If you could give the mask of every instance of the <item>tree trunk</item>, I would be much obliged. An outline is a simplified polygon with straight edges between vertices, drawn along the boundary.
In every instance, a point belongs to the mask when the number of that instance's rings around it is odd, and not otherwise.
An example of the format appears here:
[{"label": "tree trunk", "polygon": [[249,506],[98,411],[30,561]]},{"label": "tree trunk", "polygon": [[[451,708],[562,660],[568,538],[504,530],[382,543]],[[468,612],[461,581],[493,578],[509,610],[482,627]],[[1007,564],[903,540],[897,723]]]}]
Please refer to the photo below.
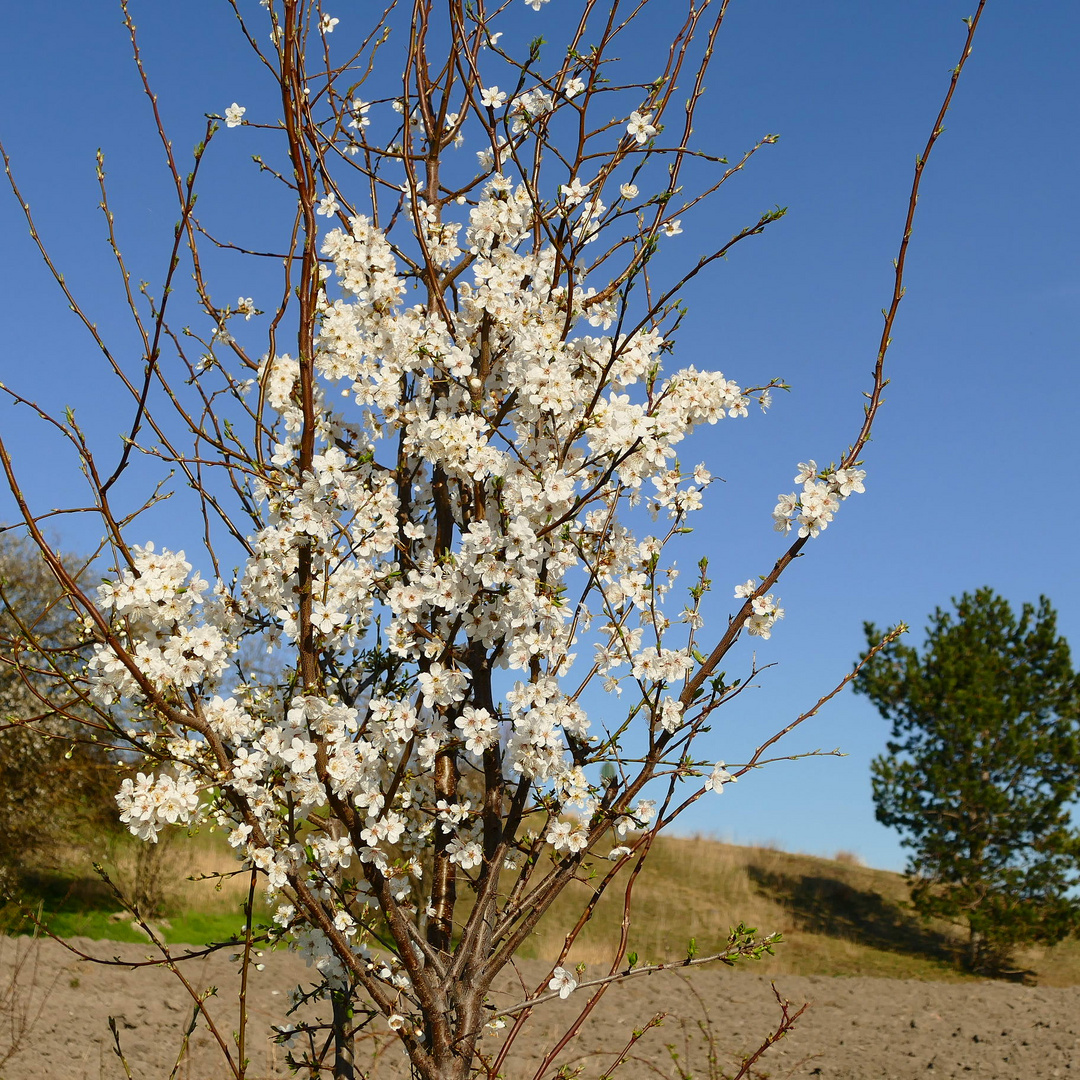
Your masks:
[{"label": "tree trunk", "polygon": [[333,1076],[334,1080],[355,1080],[354,1039],[351,1029],[352,1019],[352,996],[349,989],[332,991],[334,1053]]},{"label": "tree trunk", "polygon": [[985,940],[984,935],[969,924],[969,935],[966,959],[968,969],[973,972],[980,972],[983,964]]}]

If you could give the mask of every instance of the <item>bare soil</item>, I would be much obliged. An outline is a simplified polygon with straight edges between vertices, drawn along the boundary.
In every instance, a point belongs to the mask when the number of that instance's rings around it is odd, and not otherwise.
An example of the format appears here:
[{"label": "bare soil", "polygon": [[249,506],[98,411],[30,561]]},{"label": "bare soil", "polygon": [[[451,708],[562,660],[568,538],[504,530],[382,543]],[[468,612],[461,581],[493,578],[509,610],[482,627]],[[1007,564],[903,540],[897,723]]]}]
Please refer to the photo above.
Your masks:
[{"label": "bare soil", "polygon": [[[1032,1080],[1080,1075],[1080,987],[1049,988],[990,982],[943,983],[863,977],[779,976],[773,978],[777,992],[794,1006],[811,1003],[793,1031],[766,1051],[753,1068],[754,1077],[818,1077],[848,1080],[971,1077],[981,1080]],[[170,971],[149,967],[102,966],[81,961],[54,942],[0,938],[0,1063],[15,1037],[22,1045],[0,1067],[1,1080],[125,1080],[125,1070],[115,1051],[108,1018],[113,1016],[132,1080],[222,1080],[231,1075],[205,1022],[197,1024],[180,1064],[176,1064],[193,1011],[192,998]],[[769,980],[750,971],[697,970],[688,978],[662,972],[612,987],[580,1033],[557,1060],[586,1078],[601,1078],[637,1028],[661,1011],[668,1015],[637,1042],[616,1077],[713,1080],[736,1073],[740,1061],[776,1029],[781,1014]],[[248,1080],[289,1076],[284,1049],[269,1042],[270,1024],[284,1022],[289,990],[310,977],[297,956],[275,953],[262,958],[266,969],[251,976]],[[532,1077],[547,1051],[586,1004],[583,990],[537,1009],[502,1071],[507,1080]],[[237,964],[221,951],[208,959],[190,961],[182,968],[195,992],[218,988],[206,1003],[230,1049],[237,1022]],[[384,1026],[361,1039],[358,1065],[377,1080],[408,1076],[401,1052]],[[76,939],[73,945],[96,956],[132,962],[147,958],[149,947]],[[520,970],[527,985],[535,987],[549,970],[541,961],[528,961]],[[509,983],[499,1000],[510,1003]]]}]

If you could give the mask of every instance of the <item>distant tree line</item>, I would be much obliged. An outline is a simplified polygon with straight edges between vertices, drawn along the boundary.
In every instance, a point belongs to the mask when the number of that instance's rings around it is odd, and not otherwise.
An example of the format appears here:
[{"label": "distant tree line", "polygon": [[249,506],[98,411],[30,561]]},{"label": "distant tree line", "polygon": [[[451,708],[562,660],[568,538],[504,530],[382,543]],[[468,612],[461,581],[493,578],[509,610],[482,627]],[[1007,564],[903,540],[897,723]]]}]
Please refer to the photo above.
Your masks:
[{"label": "distant tree line", "polygon": [[77,690],[63,690],[67,675],[85,643],[80,626],[51,573],[34,550],[8,535],[0,534],[0,897],[17,895],[28,874],[52,863],[66,847],[94,835],[118,831],[114,797],[118,763],[105,746],[93,741],[75,721],[83,715]]}]

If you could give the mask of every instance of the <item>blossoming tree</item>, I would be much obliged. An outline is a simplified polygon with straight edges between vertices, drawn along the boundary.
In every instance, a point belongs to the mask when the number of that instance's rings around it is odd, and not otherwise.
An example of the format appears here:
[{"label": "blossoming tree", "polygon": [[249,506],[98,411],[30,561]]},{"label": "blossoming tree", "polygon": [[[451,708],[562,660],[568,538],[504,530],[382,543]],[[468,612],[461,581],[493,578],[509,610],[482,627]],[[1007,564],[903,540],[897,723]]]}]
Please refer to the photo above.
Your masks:
[{"label": "blossoming tree", "polygon": [[[539,1079],[611,982],[648,970],[627,957],[631,886],[657,832],[702,795],[715,794],[761,760],[770,742],[740,767],[701,758],[696,742],[715,711],[739,692],[719,666],[741,634],[767,637],[783,612],[771,590],[787,566],[864,484],[859,460],[877,410],[919,179],[949,97],[918,166],[895,282],[861,430],[835,465],[799,464],[796,493],[780,496],[773,519],[790,544],[771,569],[733,590],[737,602],[722,634],[709,638],[701,613],[708,568],[680,592],[666,554],[701,506],[711,473],[679,458],[679,445],[701,424],[736,423],[780,383],[744,386],[717,372],[671,362],[682,285],[782,213],[766,213],[695,264],[676,272],[664,242],[773,137],[766,135],[732,165],[694,145],[693,121],[728,0],[664,8],[581,3],[572,17],[531,2],[546,35],[566,34],[557,49],[535,40],[516,54],[501,39],[520,35],[522,13],[470,3],[394,5],[364,29],[303,0],[266,0],[250,13],[231,0],[242,34],[280,90],[277,102],[232,104],[210,120],[187,174],[161,131],[181,210],[171,269],[160,296],[130,301],[146,347],[139,380],[97,339],[132,395],[132,429],[116,469],[103,469],[72,417],[52,420],[79,451],[115,566],[106,583],[89,592],[50,545],[5,449],[2,462],[26,522],[93,642],[82,674],[56,664],[56,708],[91,707],[99,736],[142,764],[117,795],[122,819],[148,843],[167,827],[214,823],[267,890],[277,936],[307,952],[323,979],[314,996],[330,1003],[335,1077],[352,1076],[351,1033],[373,1018],[396,1032],[417,1076],[439,1080],[498,1074],[524,1021],[546,997],[582,995],[581,1016],[535,1071]],[[291,194],[281,300],[274,311],[217,297],[205,253],[216,242],[193,211],[199,171],[218,138],[243,138],[249,126],[277,137],[280,161],[255,160]],[[208,542],[205,579],[181,550],[128,541],[136,514],[117,504],[116,481],[140,454],[177,469],[196,495]],[[569,882],[593,873],[592,895],[545,980],[507,1009],[491,1006],[490,987]],[[596,902],[613,885],[625,893],[623,934],[604,975],[587,981],[564,964]],[[645,17],[672,27],[648,74],[618,64],[611,52]],[[173,328],[173,276],[186,256],[207,331]],[[770,942],[740,930],[688,964],[758,955]],[[280,676],[269,680],[246,669],[245,639],[268,648]],[[244,1075],[244,1054],[221,1042],[234,1076]],[[594,686],[608,693],[602,717],[586,709]],[[488,1053],[480,1037],[507,1025]],[[975,16],[948,94],[967,58]]]}]

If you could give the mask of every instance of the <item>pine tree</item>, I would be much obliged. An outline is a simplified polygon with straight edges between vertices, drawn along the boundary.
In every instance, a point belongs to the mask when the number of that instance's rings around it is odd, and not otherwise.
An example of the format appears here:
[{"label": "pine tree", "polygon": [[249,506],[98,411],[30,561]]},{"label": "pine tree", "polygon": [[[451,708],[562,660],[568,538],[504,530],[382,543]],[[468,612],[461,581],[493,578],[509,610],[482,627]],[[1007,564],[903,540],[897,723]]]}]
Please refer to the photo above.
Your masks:
[{"label": "pine tree", "polygon": [[[915,908],[924,916],[954,920],[968,928],[967,967],[979,971],[1001,971],[1015,945],[1058,942],[1080,925],[1080,903],[1069,892],[1076,882],[1080,835],[1071,825],[1069,809],[1080,783],[1080,677],[1073,669],[1067,641],[1057,634],[1056,613],[1044,596],[1037,608],[1025,603],[1018,619],[1004,599],[986,587],[953,601],[956,611],[934,611],[922,652],[896,641],[870,660],[856,682],[856,691],[866,694],[893,726],[887,752],[871,764],[877,820],[900,830],[911,853],[907,869]],[[876,628],[865,624],[869,643],[881,639]]]}]

